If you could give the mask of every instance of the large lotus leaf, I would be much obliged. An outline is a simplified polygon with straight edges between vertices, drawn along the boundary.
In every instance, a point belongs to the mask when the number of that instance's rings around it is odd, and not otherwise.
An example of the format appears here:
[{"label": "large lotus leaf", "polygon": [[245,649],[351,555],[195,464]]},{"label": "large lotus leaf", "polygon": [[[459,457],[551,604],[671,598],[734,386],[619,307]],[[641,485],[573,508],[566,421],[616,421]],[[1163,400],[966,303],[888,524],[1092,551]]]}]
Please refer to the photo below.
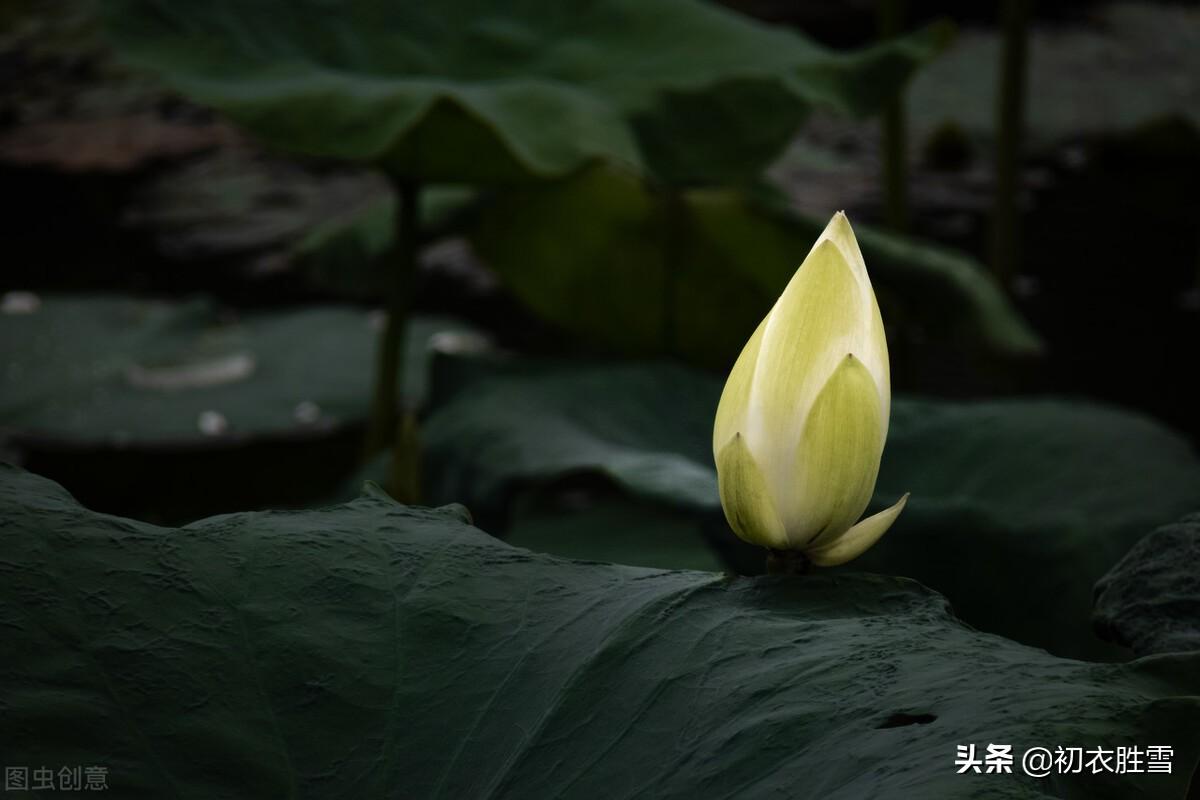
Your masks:
[{"label": "large lotus leaf", "polygon": [[[1120,652],[1094,638],[1090,624],[1092,586],[1146,531],[1200,504],[1200,462],[1185,441],[1144,417],[1086,403],[1036,399],[962,403],[896,397],[873,509],[892,504],[903,492],[912,492],[907,507],[886,537],[852,567],[914,577],[947,595],[963,618],[976,626],[1069,655],[1117,657]],[[639,498],[711,514],[711,534],[739,572],[762,570],[763,551],[742,545],[725,526],[718,499],[711,450],[711,426],[722,383],[715,377],[673,365],[561,366],[471,369],[464,361],[455,369],[439,370],[452,385],[434,388],[435,406],[423,430],[426,453],[426,488],[433,501],[462,501],[483,519],[504,519],[506,505],[522,486],[545,484],[567,474],[600,473]]]},{"label": "large lotus leaf", "polygon": [[[735,190],[654,191],[636,177],[619,171],[597,168],[562,181],[506,191],[482,212],[471,238],[476,250],[524,304],[552,323],[574,333],[592,345],[632,353],[674,353],[699,364],[727,368],[794,273],[827,221],[802,218],[754,194]],[[994,354],[1022,356],[1037,352],[1040,342],[983,268],[968,257],[855,225],[886,318],[916,318],[928,335]]]},{"label": "large lotus leaf", "polygon": [[[804,578],[732,578],[705,572],[656,570],[563,560],[511,547],[465,524],[455,510],[406,508],[376,494],[324,511],[229,514],[172,530],[90,512],[45,478],[1,467],[0,610],[7,654],[0,666],[4,713],[0,742],[7,765],[103,765],[112,794],[123,798],[406,797],[814,797],[1183,798],[1200,752],[1200,654],[1165,656],[1124,665],[1095,665],[1066,660],[969,629],[949,614],[944,599],[908,579],[853,574]],[[1030,746],[1145,747],[1153,743],[1173,748],[1170,774],[1073,773],[1035,781],[1021,774],[1020,755]],[[1010,744],[1018,760],[1013,774],[955,774],[958,745]]]},{"label": "large lotus leaf", "polygon": [[1129,552],[1095,587],[1094,623],[1100,634],[1132,649],[1138,655],[1166,652],[1200,651],[1200,514],[1190,514],[1177,522],[1163,526],[1139,541]]},{"label": "large lotus leaf", "polygon": [[107,19],[115,42],[131,63],[157,71],[175,88],[230,115],[268,143],[297,152],[378,164],[396,174],[425,181],[478,182],[563,175],[596,158],[640,166],[646,155],[659,178],[687,181],[756,173],[787,142],[804,111],[815,102],[858,112],[879,108],[945,42],[940,27],[853,55],[836,54],[790,31],[772,29],[714,5],[693,0],[596,0],[583,5],[543,0],[515,4],[462,0],[434,3],[380,3],[368,0],[331,4],[318,0],[220,0],[184,4],[167,0],[106,0]]},{"label": "large lotus leaf", "polygon": [[[377,332],[370,313],[346,307],[323,307],[229,318],[208,302],[172,303],[116,297],[50,296],[30,305],[9,304],[0,316],[1,431],[18,439],[126,446],[237,442],[249,437],[319,430],[366,419]],[[430,318],[416,320],[410,329],[405,387],[413,404],[424,398],[429,339],[437,332],[464,328],[448,319]]]},{"label": "large lotus leaf", "polygon": [[[435,370],[434,403],[422,431],[428,499],[435,503],[462,502],[484,520],[502,519],[513,493],[522,486],[543,484],[572,473],[600,471],[625,490],[646,500],[701,510],[720,509],[711,451],[712,419],[720,386],[706,375],[673,364],[612,366],[599,368],[550,367],[528,371],[520,366],[487,377],[474,375],[470,359],[455,359],[455,377],[445,379],[446,368]],[[459,385],[444,386],[449,379]]]},{"label": "large lotus leaf", "polygon": [[909,575],[950,595],[960,616],[987,630],[1002,631],[1029,628],[1023,639],[1059,653],[1085,657],[1118,657],[1118,653],[1092,635],[1090,620],[1092,586],[1147,531],[1200,505],[1200,460],[1187,440],[1144,416],[1086,402],[1045,399],[1002,400],[961,404],[902,399],[893,404],[891,429],[871,510],[880,510],[905,491],[913,491],[902,517],[888,534],[857,563],[855,568]]},{"label": "large lotus leaf", "polygon": [[[59,480],[92,507],[146,519],[184,521],[217,512],[286,505],[302,505],[335,489],[360,459],[377,337],[377,315],[347,307],[314,307],[303,310],[235,315],[202,301],[180,304],[115,297],[44,296],[39,304],[26,295],[7,295],[0,318],[0,444],[31,469]],[[430,346],[465,326],[445,318],[417,318],[410,327],[403,389],[406,402],[419,406],[427,389],[426,370]]]}]

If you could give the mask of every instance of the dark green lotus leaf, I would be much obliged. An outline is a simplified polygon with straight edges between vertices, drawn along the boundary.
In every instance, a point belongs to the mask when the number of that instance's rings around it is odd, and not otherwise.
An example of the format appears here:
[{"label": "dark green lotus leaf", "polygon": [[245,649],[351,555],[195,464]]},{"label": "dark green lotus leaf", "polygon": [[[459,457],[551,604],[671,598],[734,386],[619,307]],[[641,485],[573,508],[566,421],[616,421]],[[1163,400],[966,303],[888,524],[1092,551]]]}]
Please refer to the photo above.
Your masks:
[{"label": "dark green lotus leaf", "polygon": [[[7,295],[0,318],[0,446],[31,469],[60,481],[91,507],[137,518],[179,522],[226,511],[304,505],[333,491],[360,460],[379,316],[349,307],[316,307],[293,311],[234,315],[202,300],[180,304],[115,297],[48,296],[41,299]],[[427,390],[426,368],[431,348],[456,336],[478,336],[451,319],[417,317],[410,326],[404,390],[405,402],[419,407]]]},{"label": "dark green lotus leaf", "polygon": [[[321,430],[365,419],[377,335],[371,314],[347,307],[324,307],[232,318],[204,300],[181,304],[116,297],[49,296],[26,313],[0,313],[0,431],[19,439],[130,446],[244,441],[247,437]],[[412,323],[405,386],[413,404],[423,399],[430,337],[441,331],[464,331],[464,326],[446,319],[427,318]]]},{"label": "dark green lotus leaf", "polygon": [[[486,182],[564,175],[597,158],[651,168],[664,180],[692,180],[755,174],[785,145],[805,111],[815,103],[858,112],[879,108],[946,40],[946,31],[938,27],[858,53],[838,55],[790,31],[773,29],[712,4],[687,0],[594,0],[583,5],[545,0],[515,4],[462,0],[434,3],[382,3],[366,0],[330,4],[321,0],[216,0],[199,4],[166,0],[104,0],[111,36],[130,63],[159,72],[172,87],[227,114],[270,144],[296,152],[381,165],[394,174],[425,181]],[[687,139],[673,140],[678,130],[687,130]]]},{"label": "dark green lotus leaf", "polygon": [[[707,366],[727,368],[802,261],[828,220],[803,219],[753,194],[732,190],[653,191],[632,175],[609,169],[593,169],[559,182],[506,191],[483,211],[471,239],[477,251],[521,300],[539,315],[595,346],[635,354],[670,352]],[[1004,357],[1036,354],[1040,341],[1007,301],[987,272],[968,257],[855,225],[886,318],[919,318],[929,335]]]},{"label": "dark green lotus leaf", "polygon": [[981,628],[1010,634],[1063,655],[1116,658],[1119,653],[1093,636],[1090,620],[1092,585],[1149,530],[1200,505],[1200,461],[1187,440],[1145,416],[1080,401],[1025,399],[956,404],[898,398],[893,405],[891,426],[872,510],[880,510],[906,490],[913,493],[901,518],[879,544],[856,562],[854,568],[908,575],[949,595],[959,615]]},{"label": "dark green lotus leaf", "polygon": [[1163,526],[1139,541],[1117,565],[1096,584],[1093,622],[1101,635],[1131,648],[1138,655],[1169,652],[1200,651],[1200,514],[1191,514],[1174,523]]},{"label": "dark green lotus leaf", "polygon": [[701,510],[720,509],[711,451],[712,418],[720,386],[706,375],[673,364],[617,365],[602,368],[550,367],[528,371],[518,364],[513,373],[479,378],[472,376],[469,359],[455,359],[460,386],[452,388],[435,383],[433,393],[445,402],[435,402],[422,431],[428,499],[440,504],[455,496],[485,520],[500,517],[517,487],[543,484],[572,473],[600,471],[619,486],[645,500]]},{"label": "dark green lotus leaf", "polygon": [[[467,525],[456,509],[406,509],[377,494],[322,511],[227,514],[173,530],[89,512],[49,480],[0,467],[0,615],[7,653],[0,668],[5,723],[0,732],[6,764],[104,765],[112,796],[124,798],[378,798],[677,797],[970,798],[1183,798],[1200,752],[1200,654],[1179,654],[1118,666],[1067,661],[966,627],[949,614],[944,599],[910,580],[857,574],[786,578],[731,578],[704,572],[656,570],[564,560],[511,547]],[[1019,757],[1028,747],[1170,746],[1171,774],[1072,774],[1036,781],[1021,775]],[[1018,759],[1014,774],[955,774],[957,746],[1010,743]]]},{"label": "dark green lotus leaf", "polygon": [[[872,508],[878,510],[911,491],[907,508],[884,539],[851,566],[915,578],[945,594],[970,624],[1068,655],[1117,658],[1120,651],[1094,638],[1090,623],[1092,585],[1149,529],[1200,504],[1200,462],[1186,441],[1144,417],[1086,403],[1036,399],[962,403],[895,397],[891,425]],[[434,388],[435,404],[423,432],[426,449],[426,488],[433,501],[462,501],[484,520],[503,520],[511,498],[524,486],[545,484],[575,473],[601,474],[634,496],[711,516],[710,536],[740,572],[762,570],[763,551],[742,544],[725,528],[711,455],[711,429],[722,381],[709,375],[665,363],[605,366],[519,365],[507,371],[490,363],[473,377],[468,361],[440,372],[449,384]]]},{"label": "dark green lotus leaf", "polygon": [[[675,501],[678,492],[692,491],[699,504],[714,491],[711,474],[691,475],[698,484],[688,487],[688,476],[669,478],[671,467],[689,469],[684,459],[675,459],[673,464],[654,464],[654,456],[633,452],[616,469],[627,477],[626,488],[636,495],[643,488],[651,489],[634,498],[597,481],[590,463],[574,468],[579,461],[568,456],[571,449],[587,449],[571,427],[562,427],[558,434],[564,437],[563,460],[548,471],[529,474],[525,482],[539,485],[527,491],[511,492],[515,484],[495,484],[484,490],[494,502],[474,507],[475,520],[485,528],[504,532],[506,542],[535,551],[573,558],[649,567],[718,570],[722,567],[719,552],[708,541],[712,516],[702,508],[694,512],[682,510]],[[323,505],[348,502],[358,496],[367,482],[384,485],[391,479],[391,452],[376,456],[340,483],[335,491],[323,496]],[[452,491],[444,483],[456,473],[439,465],[429,488],[442,498]],[[516,409],[498,400],[496,413],[519,413],[524,398],[517,398]],[[654,495],[653,476],[657,474],[665,480],[658,497]],[[479,479],[487,484],[501,477],[482,473]],[[443,371],[447,362],[462,359],[444,358],[436,362]],[[480,496],[465,487],[465,496]],[[435,460],[442,448],[434,447]]]}]

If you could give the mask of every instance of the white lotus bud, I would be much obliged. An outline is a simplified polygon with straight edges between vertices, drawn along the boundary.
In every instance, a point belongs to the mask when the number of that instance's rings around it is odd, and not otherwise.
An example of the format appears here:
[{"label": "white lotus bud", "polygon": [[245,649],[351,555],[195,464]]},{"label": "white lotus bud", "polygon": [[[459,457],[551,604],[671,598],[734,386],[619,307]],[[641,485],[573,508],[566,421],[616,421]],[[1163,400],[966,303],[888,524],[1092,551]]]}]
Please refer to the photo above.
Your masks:
[{"label": "white lotus bud", "polygon": [[892,507],[859,521],[873,494],[889,423],[890,405],[889,361],[883,323],[858,244],[844,212],[836,213],[776,303],[745,346],[727,380],[716,415],[713,443],[721,502],[730,525],[742,539],[774,550],[800,551],[810,562],[828,567],[852,560],[874,544],[888,529],[906,504],[907,494]]}]

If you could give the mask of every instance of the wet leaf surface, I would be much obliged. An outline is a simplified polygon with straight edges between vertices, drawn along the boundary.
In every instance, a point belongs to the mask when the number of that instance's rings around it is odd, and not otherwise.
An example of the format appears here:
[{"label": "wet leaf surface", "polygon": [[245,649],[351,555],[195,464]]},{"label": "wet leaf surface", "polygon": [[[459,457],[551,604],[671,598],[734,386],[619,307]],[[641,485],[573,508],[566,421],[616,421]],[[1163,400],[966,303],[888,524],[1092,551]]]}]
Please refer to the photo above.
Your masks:
[{"label": "wet leaf surface", "polygon": [[[5,466],[0,472],[2,572],[0,611],[8,656],[0,666],[5,712],[0,745],[12,763],[101,763],[116,797],[629,797],[649,791],[662,797],[771,797],[798,792],[829,798],[992,797],[1182,798],[1200,750],[1200,670],[1194,653],[1112,666],[1063,660],[965,627],[949,614],[944,599],[908,579],[848,574],[793,578],[739,578],[568,561],[513,548],[465,524],[458,510],[404,508],[377,494],[326,510],[225,515],[171,530],[86,511],[50,481]],[[1017,774],[955,774],[956,745],[984,740],[1028,746],[1173,746],[1172,774],[1073,774],[1039,782]]]}]

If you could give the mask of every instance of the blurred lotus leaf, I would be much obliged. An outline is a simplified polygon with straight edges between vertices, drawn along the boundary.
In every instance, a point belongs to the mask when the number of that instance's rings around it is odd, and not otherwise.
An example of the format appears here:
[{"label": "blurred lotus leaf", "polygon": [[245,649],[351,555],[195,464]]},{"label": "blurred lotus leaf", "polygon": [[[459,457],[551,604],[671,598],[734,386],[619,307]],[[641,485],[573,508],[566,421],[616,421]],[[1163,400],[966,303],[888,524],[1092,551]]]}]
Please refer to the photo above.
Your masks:
[{"label": "blurred lotus leaf", "polygon": [[[637,354],[671,353],[705,366],[727,369],[823,230],[826,221],[799,217],[765,193],[736,189],[660,190],[619,169],[595,168],[560,181],[506,190],[482,210],[471,238],[476,250],[523,302],[545,319],[575,334],[591,345],[617,352]],[[967,256],[856,225],[868,269],[886,319],[914,318],[940,339],[998,356],[1019,357],[1039,352],[1040,340],[1008,302],[990,274]]]},{"label": "blurred lotus leaf", "polygon": [[1184,796],[1200,750],[1200,653],[1180,654],[1115,667],[1064,660],[966,627],[950,613],[945,599],[910,579],[846,573],[793,581],[573,562],[511,547],[464,523],[460,509],[407,509],[373,492],[346,505],[314,511],[228,514],[172,529],[90,512],[45,478],[0,465],[0,587],[7,658],[0,667],[0,695],[5,698],[0,748],[12,764],[90,763],[102,757],[114,796],[123,798],[306,797],[532,798],[697,797],[773,798],[801,794],[829,798],[995,797],[1027,800],[1044,792],[1016,775],[955,774],[955,746],[987,738],[1021,747],[1053,742],[1172,746],[1174,770],[1170,774],[1080,772],[1055,776],[1054,794],[1099,800]]},{"label": "blurred lotus leaf", "polygon": [[1132,649],[1137,656],[1171,652],[1200,651],[1200,513],[1193,513],[1175,522],[1158,528],[1140,541],[1096,584],[1093,622],[1100,635]]},{"label": "blurred lotus leaf", "polygon": [[597,0],[583,4],[543,0],[516,4],[459,0],[434,3],[325,2],[321,0],[216,0],[184,4],[173,0],[104,0],[104,10],[113,39],[129,63],[159,72],[172,87],[225,113],[268,144],[294,152],[380,165],[396,176],[426,182],[496,182],[563,175],[597,158],[644,169],[666,181],[700,181],[754,175],[785,145],[808,109],[816,103],[862,114],[881,107],[948,38],[941,25],[853,54],[835,53],[791,31],[771,28],[714,5],[693,0]]},{"label": "blurred lotus leaf", "polygon": [[[369,373],[375,359],[378,316],[352,307],[322,306],[283,311],[236,314],[201,299],[178,304],[115,296],[39,296],[8,293],[0,310],[0,448],[25,466],[63,482],[91,507],[146,519],[181,521],[237,509],[301,505],[333,491],[358,462],[369,401]],[[404,403],[418,407],[427,391],[426,369],[432,349],[458,338],[479,338],[462,323],[446,318],[418,317],[410,322],[403,390]]]},{"label": "blurred lotus leaf", "polygon": [[[376,346],[371,314],[348,307],[321,307],[232,318],[207,302],[173,303],[114,297],[56,296],[42,299],[34,309],[0,314],[0,373],[3,377],[0,407],[0,436],[25,441],[132,446],[180,446],[327,429],[349,423],[361,423],[368,411],[370,370]],[[419,403],[425,391],[430,336],[441,331],[463,331],[466,326],[446,319],[420,317],[412,322],[405,385],[410,403]]]},{"label": "blurred lotus leaf", "polygon": [[497,528],[517,490],[583,472],[599,472],[638,499],[693,509],[720,512],[716,474],[711,455],[711,429],[721,385],[717,378],[673,364],[586,366],[519,360],[510,364],[491,364],[485,359],[449,357],[435,366],[430,415],[424,430],[429,500],[440,504],[455,496],[491,528]]},{"label": "blurred lotus leaf", "polygon": [[[966,622],[1071,657],[1118,657],[1121,652],[1093,637],[1090,624],[1092,585],[1147,531],[1200,505],[1200,461],[1185,440],[1144,417],[1092,404],[1059,400],[1008,400],[968,403],[913,399],[894,397],[889,437],[869,514],[884,509],[910,490],[909,505],[885,538],[854,564],[855,568],[913,577],[947,595]],[[431,501],[461,501],[498,533],[521,491],[587,473],[602,475],[631,496],[689,514],[708,513],[714,521],[708,536],[737,571],[762,570],[761,549],[740,546],[721,515],[711,454],[711,426],[721,388],[720,378],[671,364],[569,365],[518,361],[508,366],[483,360],[457,359],[435,370],[432,409],[422,434],[426,448],[426,488]]]}]

